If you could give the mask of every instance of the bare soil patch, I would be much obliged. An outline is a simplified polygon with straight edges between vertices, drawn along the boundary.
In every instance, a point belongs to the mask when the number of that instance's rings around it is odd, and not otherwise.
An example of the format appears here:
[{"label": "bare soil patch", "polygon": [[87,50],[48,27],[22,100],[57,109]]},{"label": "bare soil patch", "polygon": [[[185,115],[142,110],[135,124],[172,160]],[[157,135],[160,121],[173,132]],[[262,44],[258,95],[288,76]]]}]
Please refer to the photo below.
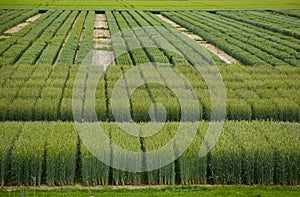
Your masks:
[{"label": "bare soil patch", "polygon": [[183,34],[192,39],[198,41],[203,41],[203,39],[199,36],[197,35],[184,32],[182,32]]},{"label": "bare soil patch", "polygon": [[200,44],[204,47],[216,55],[221,59],[228,64],[234,63],[238,63],[238,60],[237,60],[229,55],[227,54],[223,51],[211,44]]},{"label": "bare soil patch", "polygon": [[4,34],[13,34],[19,31],[25,27],[29,24],[33,22],[42,16],[42,14],[39,14],[35,15],[29,18],[24,22],[19,24],[16,26],[11,28],[4,32]]},{"label": "bare soil patch", "polygon": [[0,41],[6,39],[10,37],[10,36],[5,35],[1,35],[0,37]]},{"label": "bare soil patch", "polygon": [[108,27],[108,26],[107,22],[103,21],[95,21],[94,26],[94,28],[101,29],[107,29]]},{"label": "bare soil patch", "polygon": [[38,14],[33,16],[26,20],[26,22],[33,22],[42,16],[42,14],[40,13]]},{"label": "bare soil patch", "polygon": [[156,15],[160,18],[174,27],[179,28],[181,28],[181,26],[169,19],[161,15]]},{"label": "bare soil patch", "polygon": [[177,30],[184,31],[189,31],[187,29],[183,27],[180,27],[176,29],[179,29]]},{"label": "bare soil patch", "polygon": [[96,43],[95,42],[94,47],[96,50],[100,50],[102,49],[105,50],[103,49],[107,50],[107,49],[112,47],[112,45],[110,44]]},{"label": "bare soil patch", "polygon": [[21,23],[14,27],[5,31],[4,33],[7,34],[13,34],[19,31],[29,24],[30,23],[25,22],[23,23]]},{"label": "bare soil patch", "polygon": [[94,29],[94,39],[93,37],[94,43],[93,47],[94,49],[93,60],[93,64],[96,65],[103,66],[105,70],[107,66],[111,65],[115,65],[115,63],[114,58],[115,60],[114,54],[112,50],[112,45],[110,37],[110,33],[108,29],[108,25],[106,21],[106,17],[105,14],[96,14],[95,16]]},{"label": "bare soil patch", "polygon": [[95,21],[107,21],[106,18],[105,14],[96,14],[95,17]]},{"label": "bare soil patch", "polygon": [[95,29],[94,32],[94,38],[99,38],[110,37],[110,35],[109,30]]},{"label": "bare soil patch", "polygon": [[173,185],[102,185],[88,186],[80,184],[75,184],[75,185],[55,186],[44,185],[36,186],[5,186],[0,188],[3,189],[7,191],[11,191],[21,189],[27,188],[25,189],[40,190],[48,190],[67,189],[96,189],[94,190],[103,189],[137,189],[158,188],[156,189],[162,188],[169,187]]},{"label": "bare soil patch", "polygon": [[[48,190],[67,189],[89,189],[93,190],[106,189],[133,189],[131,190],[138,189],[157,189],[169,187],[171,187],[174,185],[96,185],[92,186],[79,184],[74,184],[74,185],[54,186],[45,185],[33,186],[4,186],[0,188],[7,191],[19,190],[22,189],[43,190]],[[213,185],[207,184],[192,184],[191,186],[211,187],[222,187],[226,185],[217,184]],[[181,185],[177,185],[175,186],[179,186]],[[227,185],[225,186],[230,186],[228,185]],[[297,186],[296,186],[294,187],[299,187]]]},{"label": "bare soil patch", "polygon": [[106,67],[111,65],[115,65],[114,57],[114,53],[111,51],[98,50],[94,50],[93,53],[93,65],[96,65],[103,66],[105,70],[106,68]]},{"label": "bare soil patch", "polygon": [[111,45],[112,43],[111,44],[111,39],[109,38],[104,38],[106,39],[100,38],[98,39],[98,43],[105,44],[107,44]]}]

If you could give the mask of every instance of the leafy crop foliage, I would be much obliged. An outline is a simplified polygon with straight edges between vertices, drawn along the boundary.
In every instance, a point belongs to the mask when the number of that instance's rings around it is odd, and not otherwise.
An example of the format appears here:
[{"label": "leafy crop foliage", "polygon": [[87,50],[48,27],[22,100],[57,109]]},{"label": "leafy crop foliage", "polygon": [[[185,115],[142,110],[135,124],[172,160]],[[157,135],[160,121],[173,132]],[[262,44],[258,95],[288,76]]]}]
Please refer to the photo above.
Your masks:
[{"label": "leafy crop foliage", "polygon": [[[219,67],[222,76],[225,84],[227,96],[227,114],[226,119],[231,120],[264,120],[287,121],[299,121],[299,108],[300,104],[297,79],[298,80],[300,74],[298,68],[289,66],[265,67],[253,67],[232,66],[228,67]],[[65,67],[67,66],[3,66],[0,71],[3,80],[0,97],[2,101],[1,110],[1,120],[73,120],[72,109],[73,86],[79,66]],[[138,122],[150,121],[149,110],[153,104],[158,103],[165,107],[168,121],[179,121],[181,111],[178,99],[172,90],[168,89],[168,84],[164,84],[149,83],[145,82],[145,85],[140,87],[134,91],[129,100],[131,109],[123,109],[131,111],[133,119]],[[128,79],[122,77],[124,71],[135,68],[131,66],[117,66],[108,68],[96,84],[95,99],[96,103],[95,108],[87,106],[90,110],[95,110],[100,121],[114,121],[111,103],[113,89],[118,80],[123,80],[125,84]],[[174,68],[184,75],[191,84],[198,98],[199,102],[201,119],[208,120],[210,116],[211,104],[209,91],[200,73],[192,66],[177,66]],[[140,73],[142,77],[152,73]],[[189,109],[191,114],[194,109]],[[121,106],[118,110],[123,110]],[[84,78],[82,83],[85,84]]]},{"label": "leafy crop foliage", "polygon": [[[247,10],[237,11],[167,11],[161,12],[162,15],[172,20],[181,26],[200,36],[207,42],[216,46],[246,65],[257,66],[273,66],[284,65],[299,66],[299,30],[298,25],[299,13],[295,10],[269,10],[251,11]],[[64,65],[81,64],[93,47],[93,40],[95,11],[47,10],[40,18],[13,34],[9,38],[3,37],[0,42],[0,65],[23,64],[55,64]],[[116,65],[137,65],[152,62],[175,65],[199,65],[212,62],[204,56],[207,52],[196,42],[190,39],[175,28],[162,20],[153,13],[145,11],[112,11],[106,10],[105,13],[112,41],[112,46],[115,57]],[[227,65],[214,54],[209,53],[217,65]],[[38,12],[33,10],[24,13],[19,22]],[[13,10],[7,10],[2,16],[8,15],[13,17],[19,13]],[[3,23],[0,31],[4,31],[10,27]],[[154,27],[149,30],[149,26]]]},{"label": "leafy crop foliage", "polygon": [[[240,61],[248,65],[272,65],[272,66],[288,64],[294,66],[299,66],[300,64],[298,55],[299,47],[299,39],[297,33],[298,27],[297,23],[298,19],[294,17],[278,14],[267,11],[224,11],[210,12],[186,11],[184,12],[163,12],[162,14],[184,27],[199,35],[199,36],[223,50]],[[274,23],[278,24],[275,27]]]},{"label": "leafy crop foliage", "polygon": [[0,50],[1,58],[1,65],[6,64],[56,64],[69,65],[75,63],[81,63],[92,48],[94,14],[96,12],[82,11],[48,11],[42,14],[40,18],[6,39],[2,40]]},{"label": "leafy crop foliage", "polygon": [[[101,184],[99,185],[115,184],[119,185],[148,183],[153,184],[172,184],[176,182],[183,184],[204,184],[208,183],[221,184],[283,184],[296,185],[300,183],[299,168],[299,135],[300,127],[299,123],[292,123],[257,121],[227,121],[219,140],[216,145],[206,157],[198,158],[198,152],[209,123],[200,121],[198,131],[190,147],[174,162],[157,170],[147,172],[147,176],[142,176],[141,173],[126,172],[111,168],[104,164],[94,157],[78,139],[74,123],[63,122],[0,122],[0,135],[2,139],[0,157],[2,185],[38,185],[44,183],[51,185],[63,185],[77,183],[89,185]],[[141,152],[143,146],[148,151],[156,150],[167,143],[174,137],[180,124],[190,124],[186,123],[170,122],[165,124],[163,128],[154,135],[141,140],[122,131],[116,123],[85,123],[87,129],[94,124],[99,124],[108,138],[113,142],[130,151]],[[118,157],[119,153],[112,149],[110,154]],[[174,144],[174,157],[176,153],[176,144]]]}]

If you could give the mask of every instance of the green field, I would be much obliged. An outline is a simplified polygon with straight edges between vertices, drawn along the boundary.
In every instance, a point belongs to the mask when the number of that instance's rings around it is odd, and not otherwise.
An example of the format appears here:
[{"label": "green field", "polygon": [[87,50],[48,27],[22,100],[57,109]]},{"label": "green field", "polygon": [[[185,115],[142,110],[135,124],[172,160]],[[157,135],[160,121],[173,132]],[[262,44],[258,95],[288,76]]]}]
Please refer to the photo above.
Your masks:
[{"label": "green field", "polygon": [[229,196],[252,197],[260,196],[269,197],[280,196],[293,197],[297,197],[300,191],[299,187],[275,186],[177,186],[173,187],[154,188],[142,189],[114,189],[110,188],[98,189],[88,189],[84,188],[80,189],[53,189],[49,190],[45,189],[23,189],[23,188],[10,191],[0,190],[0,194],[6,196],[48,196],[73,196],[77,197],[84,196],[108,196],[106,197],[115,196],[144,196],[148,197],[159,196],[176,196],[180,197],[185,196],[189,197],[192,196],[203,196],[207,197],[214,196]]},{"label": "green field", "polygon": [[295,8],[300,7],[300,2],[293,0],[286,0],[282,1],[278,0],[271,0],[261,1],[257,0],[253,1],[229,0],[211,0],[207,1],[203,0],[141,0],[126,0],[122,1],[114,0],[109,1],[103,0],[94,0],[90,1],[78,0],[65,1],[67,0],[49,1],[40,1],[42,0],[35,1],[31,0],[27,1],[14,0],[12,1],[4,0],[0,2],[0,7],[7,8],[32,8],[36,7],[46,9],[58,8],[63,9],[67,8],[78,9],[160,9],[197,9],[201,8],[208,9],[240,8]]},{"label": "green field", "polygon": [[[94,1],[73,0],[41,1],[10,1],[2,0],[0,4],[0,175],[1,184],[0,196],[111,196],[294,196],[299,196],[300,174],[300,13],[300,2],[291,0],[241,1],[228,0],[214,1],[179,0],[167,1],[134,0]],[[215,124],[222,125],[221,131],[212,149],[209,149],[213,140],[208,130]],[[150,157],[147,153],[162,149],[168,145],[169,150],[159,157]],[[105,161],[99,159],[91,152],[96,149],[105,157]],[[206,155],[199,157],[199,151],[202,146],[209,150]],[[158,188],[126,188],[147,185],[158,186]],[[135,154],[134,158],[119,150],[125,150]],[[156,169],[150,168],[156,164],[166,164]],[[191,146],[180,152],[189,141]],[[229,63],[225,57],[233,59],[233,63]],[[138,170],[130,171],[133,164]],[[115,190],[114,186],[126,186]],[[182,135],[177,135],[179,131],[184,131]],[[101,127],[103,132],[96,130]]]}]

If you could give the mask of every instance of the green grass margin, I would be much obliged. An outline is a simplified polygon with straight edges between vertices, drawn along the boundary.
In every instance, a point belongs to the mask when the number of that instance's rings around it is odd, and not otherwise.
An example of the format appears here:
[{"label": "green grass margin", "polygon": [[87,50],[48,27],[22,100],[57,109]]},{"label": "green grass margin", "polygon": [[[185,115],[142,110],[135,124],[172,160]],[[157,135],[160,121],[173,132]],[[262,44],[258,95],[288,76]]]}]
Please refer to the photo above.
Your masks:
[{"label": "green grass margin", "polygon": [[215,186],[211,185],[205,185],[203,186],[164,186],[155,188],[155,186],[143,188],[135,187],[137,188],[115,187],[80,187],[72,186],[68,188],[59,188],[53,187],[48,189],[44,187],[42,189],[38,187],[34,188],[34,187],[29,188],[25,187],[5,188],[0,189],[0,196],[79,196],[120,196],[124,197],[129,196],[137,196],[150,197],[157,196],[161,197],[168,196],[190,196],[188,197],[197,196],[237,196],[241,197],[248,196],[289,196],[293,197],[299,196],[300,192],[300,186],[266,186],[226,185],[219,185]]},{"label": "green grass margin", "polygon": [[230,9],[235,8],[242,9],[265,8],[265,9],[276,8],[300,8],[300,2],[296,0],[263,0],[265,1],[257,0],[248,1],[238,0],[209,0],[211,1],[203,0],[127,0],[121,1],[113,0],[109,1],[105,0],[92,0],[88,1],[84,0],[69,0],[71,1],[63,0],[54,1],[34,0],[23,1],[19,0],[2,0],[0,3],[0,8],[4,9],[11,8],[22,8],[53,9],[78,9],[82,10],[87,9],[91,10],[116,9],[133,9],[156,10],[181,9]]}]

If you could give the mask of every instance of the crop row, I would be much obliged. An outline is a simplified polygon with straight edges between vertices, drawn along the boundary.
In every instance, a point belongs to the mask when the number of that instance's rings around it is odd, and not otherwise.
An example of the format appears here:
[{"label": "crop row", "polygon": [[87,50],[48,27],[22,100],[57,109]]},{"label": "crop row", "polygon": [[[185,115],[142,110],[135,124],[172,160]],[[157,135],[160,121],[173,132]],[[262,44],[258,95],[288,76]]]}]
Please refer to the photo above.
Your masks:
[{"label": "crop row", "polygon": [[219,14],[226,17],[230,18],[253,25],[266,29],[283,34],[294,37],[300,39],[299,28],[299,22],[297,18],[290,16],[285,16],[277,13],[265,11],[229,11],[225,13],[223,12],[216,12]]},{"label": "crop row", "polygon": [[[79,139],[74,123],[64,122],[0,122],[0,134],[2,141],[0,145],[0,172],[2,185],[38,185],[42,184],[55,185],[65,185],[77,183],[82,183],[88,185],[101,185],[114,184],[118,185],[131,184],[204,184],[208,183],[215,184],[285,184],[296,185],[300,183],[299,165],[300,161],[299,133],[300,127],[299,123],[265,122],[255,121],[251,122],[243,121],[227,121],[224,126],[223,131],[213,149],[204,157],[199,158],[198,153],[208,126],[208,122],[199,122],[198,131],[188,149],[177,159],[166,166],[145,173],[129,172],[111,168],[100,161],[91,154],[85,146],[90,142],[85,139],[85,144]],[[101,126],[104,133],[111,143],[117,145],[123,149],[140,153],[158,150],[173,139],[178,131],[180,125],[188,128],[190,123],[167,122],[155,135],[145,138],[134,137],[122,131],[117,123],[84,123],[81,127],[93,132],[93,128]],[[108,161],[115,162],[124,162],[124,166],[133,161],[127,161],[123,154],[113,147],[101,150],[106,153]],[[174,146],[170,151],[175,159],[176,149],[180,147],[184,141],[173,140]],[[146,160],[147,165],[151,166],[151,162],[163,162],[164,157],[160,157],[161,161]]]},{"label": "crop row", "polygon": [[70,65],[74,64],[75,60],[75,56],[77,51],[79,42],[80,40],[81,34],[85,20],[87,13],[87,11],[82,11],[79,15],[73,27],[72,26],[72,30],[70,33],[69,37],[66,42],[64,46],[61,51],[60,55],[57,61],[57,64],[62,65]]},{"label": "crop row", "polygon": [[202,37],[209,42],[213,44],[247,65],[271,65],[273,66],[286,64],[295,66],[299,66],[299,59],[298,55],[299,47],[299,40],[291,37],[283,37],[279,34],[257,28],[257,27],[238,22],[234,20],[211,13],[207,12],[164,12],[163,15],[169,18],[182,26],[187,28]]},{"label": "crop row", "polygon": [[[194,90],[199,103],[200,119],[210,120],[211,107],[210,94],[206,84],[201,74],[196,68],[179,66],[171,69],[168,76],[158,70],[154,72],[152,68],[159,69],[159,67],[149,67],[149,69],[137,69],[136,81],[126,77],[126,72],[135,68],[131,66],[124,66],[110,67],[102,75],[99,81],[96,81],[99,73],[99,67],[90,67],[86,70],[79,70],[79,66],[68,67],[64,66],[48,66],[16,65],[14,66],[3,66],[0,71],[2,77],[0,81],[1,89],[1,120],[72,120],[72,98],[77,99],[76,95],[73,91],[75,78],[78,74],[78,83],[88,91],[83,93],[95,99],[96,105],[81,97],[81,102],[85,102],[85,110],[91,112],[95,109],[99,120],[115,121],[112,111],[112,93],[117,82],[125,85],[126,94],[113,96],[120,105],[117,110],[121,113],[129,111],[134,121],[150,121],[149,110],[156,103],[162,104],[166,109],[167,121],[180,121],[181,111],[178,95],[186,99],[194,99],[186,95]],[[269,119],[287,121],[300,121],[299,109],[300,103],[298,78],[300,73],[298,68],[279,66],[275,68],[269,67],[246,68],[241,66],[232,66],[228,67],[218,67],[223,78],[227,95],[227,119],[242,120]],[[130,89],[139,79],[143,85],[136,89],[129,98]],[[184,75],[187,81],[181,81],[175,70]],[[123,105],[124,101],[129,101],[130,107]],[[160,84],[152,83],[151,80],[160,80]],[[191,83],[192,90],[186,83]],[[193,109],[188,113],[193,114]],[[95,88],[95,92],[90,92]]]},{"label": "crop row", "polygon": [[281,13],[279,14],[291,16],[293,17],[300,18],[300,14],[299,9],[287,9],[283,10],[279,9],[281,10],[272,10],[269,12]]},{"label": "crop row", "polygon": [[76,64],[80,64],[84,61],[86,57],[93,47],[93,42],[94,24],[95,12],[88,12],[87,16],[85,21],[84,28],[82,35],[82,40],[81,40],[79,49],[77,53],[77,57],[75,62]]}]

